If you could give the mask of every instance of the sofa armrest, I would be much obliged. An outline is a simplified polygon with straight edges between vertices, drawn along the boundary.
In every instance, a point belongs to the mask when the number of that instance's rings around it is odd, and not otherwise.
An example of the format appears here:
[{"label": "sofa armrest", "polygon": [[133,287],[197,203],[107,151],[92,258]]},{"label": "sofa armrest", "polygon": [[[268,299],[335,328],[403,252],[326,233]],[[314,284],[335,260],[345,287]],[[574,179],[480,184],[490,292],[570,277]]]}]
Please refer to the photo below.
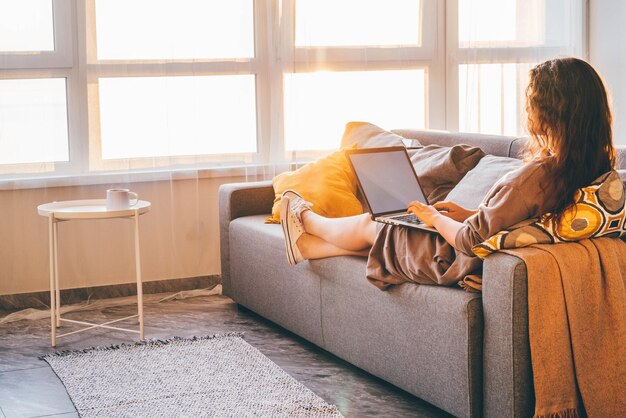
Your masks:
[{"label": "sofa armrest", "polygon": [[231,221],[239,217],[270,213],[272,208],[275,196],[271,181],[263,181],[261,182],[235,183],[225,184],[220,187],[218,193],[219,210],[221,273],[223,290],[223,294],[230,296],[230,261],[229,238],[229,225]]},{"label": "sofa armrest", "polygon": [[511,255],[500,253],[494,253],[485,259],[483,271],[483,311],[484,319],[483,360],[483,405],[484,417],[532,417],[534,412],[534,391],[533,387],[528,328],[527,272],[525,263],[520,259]]}]

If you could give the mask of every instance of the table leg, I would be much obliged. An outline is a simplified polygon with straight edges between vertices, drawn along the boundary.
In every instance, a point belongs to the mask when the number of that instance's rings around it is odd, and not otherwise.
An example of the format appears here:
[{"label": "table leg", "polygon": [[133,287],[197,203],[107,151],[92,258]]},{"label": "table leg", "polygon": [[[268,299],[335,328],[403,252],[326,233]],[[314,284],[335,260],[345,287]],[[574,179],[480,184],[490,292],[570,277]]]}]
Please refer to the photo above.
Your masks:
[{"label": "table leg", "polygon": [[49,213],[49,246],[50,280],[50,305],[51,327],[51,343],[52,347],[56,347],[56,291],[55,287],[56,283],[55,272],[54,232],[54,213]]},{"label": "table leg", "polygon": [[60,328],[60,306],[61,308],[60,295],[59,277],[58,266],[58,222],[54,222],[53,228],[54,238],[54,264],[55,276],[56,310],[56,326]]},{"label": "table leg", "polygon": [[144,340],[144,327],[143,304],[143,292],[142,288],[141,265],[140,252],[139,229],[139,211],[135,209],[134,218],[134,227],[135,249],[136,274],[137,288],[137,294],[138,312],[140,331],[140,340]]}]

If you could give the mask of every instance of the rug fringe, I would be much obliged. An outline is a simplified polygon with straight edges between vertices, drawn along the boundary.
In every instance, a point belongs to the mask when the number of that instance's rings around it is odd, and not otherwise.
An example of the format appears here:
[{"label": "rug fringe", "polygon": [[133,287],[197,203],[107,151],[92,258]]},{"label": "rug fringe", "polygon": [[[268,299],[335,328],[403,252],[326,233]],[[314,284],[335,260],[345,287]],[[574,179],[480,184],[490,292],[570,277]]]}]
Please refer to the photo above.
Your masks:
[{"label": "rug fringe", "polygon": [[72,349],[52,352],[38,357],[39,360],[46,361],[47,358],[52,357],[63,357],[75,354],[80,354],[96,351],[106,351],[115,350],[123,348],[134,348],[148,345],[157,346],[167,345],[174,342],[185,341],[198,341],[215,339],[220,338],[238,337],[243,338],[246,332],[229,332],[222,334],[216,334],[204,336],[182,337],[176,336],[165,339],[148,339],[131,344],[114,344],[107,346],[98,346],[82,349]]}]

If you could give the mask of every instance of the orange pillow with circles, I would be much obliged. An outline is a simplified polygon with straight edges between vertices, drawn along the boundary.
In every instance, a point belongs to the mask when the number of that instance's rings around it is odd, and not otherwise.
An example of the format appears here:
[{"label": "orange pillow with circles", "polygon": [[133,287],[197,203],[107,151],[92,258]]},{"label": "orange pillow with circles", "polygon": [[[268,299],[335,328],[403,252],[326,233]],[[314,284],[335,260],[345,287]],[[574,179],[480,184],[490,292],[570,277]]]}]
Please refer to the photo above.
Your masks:
[{"label": "orange pillow with circles", "polygon": [[290,189],[296,191],[306,200],[313,204],[311,210],[320,215],[333,218],[351,216],[363,213],[363,208],[356,195],[357,191],[357,181],[351,167],[344,149],[330,154],[316,161],[309,163],[294,171],[282,173],[273,179],[273,186],[275,193],[275,199],[272,211],[272,216],[266,219],[265,223],[280,223],[279,203],[283,192]]}]

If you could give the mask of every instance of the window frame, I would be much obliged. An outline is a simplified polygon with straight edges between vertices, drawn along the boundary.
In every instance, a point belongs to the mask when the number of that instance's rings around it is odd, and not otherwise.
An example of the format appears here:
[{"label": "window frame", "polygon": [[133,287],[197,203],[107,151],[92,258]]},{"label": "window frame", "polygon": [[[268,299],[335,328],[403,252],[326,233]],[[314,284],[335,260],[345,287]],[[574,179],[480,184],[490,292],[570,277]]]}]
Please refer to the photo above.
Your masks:
[{"label": "window frame", "polygon": [[75,113],[78,109],[78,103],[71,99],[71,95],[76,95],[76,86],[71,84],[75,77],[75,56],[76,34],[74,20],[76,13],[75,3],[71,0],[52,0],[53,11],[54,51],[0,51],[0,76],[2,80],[22,79],[65,78],[68,125],[68,161],[26,163],[0,164],[0,180],[9,180],[21,177],[41,177],[51,175],[66,175],[74,172],[72,160],[72,149],[79,146],[76,140],[77,136],[77,122]]},{"label": "window frame", "polygon": [[[445,53],[440,46],[444,44],[445,34],[445,0],[420,0],[421,11],[420,22],[422,26],[419,46],[352,46],[348,47],[328,46],[305,46],[299,47],[295,45],[295,16],[296,0],[285,0],[283,11],[284,21],[282,25],[285,29],[282,34],[281,43],[278,49],[282,56],[280,70],[271,74],[281,80],[273,80],[273,85],[280,89],[280,108],[274,110],[281,122],[278,128],[279,142],[283,148],[277,151],[286,154],[285,146],[283,99],[283,74],[312,72],[322,70],[331,72],[348,71],[372,71],[420,69],[425,71],[425,113],[424,128],[445,129]],[[324,151],[290,151],[292,160],[319,158]]]},{"label": "window frame", "polygon": [[[457,25],[458,0],[422,0],[422,30],[420,46],[308,47],[295,47],[295,0],[253,0],[254,34],[254,57],[217,60],[119,61],[97,61],[95,47],[95,0],[53,0],[54,12],[55,50],[41,53],[0,53],[0,75],[1,79],[66,77],[69,145],[69,162],[0,165],[0,183],[17,184],[20,179],[105,177],[148,172],[161,173],[165,170],[222,170],[235,166],[251,167],[317,158],[321,152],[287,152],[285,148],[283,98],[284,74],[319,70],[336,71],[393,70],[424,69],[426,79],[425,128],[457,131],[459,124],[458,83],[458,65],[486,62],[497,55],[499,63],[518,62],[562,50],[558,48],[475,48],[464,50],[458,46]],[[218,154],[199,156],[112,160],[101,160],[100,155],[100,134],[97,104],[97,77],[221,75],[227,74],[254,74],[256,82],[257,153]],[[588,0],[580,0],[582,5],[582,41],[576,52],[584,57],[587,51]]]},{"label": "window frame", "polygon": [[[459,131],[460,122],[459,107],[459,65],[488,64],[521,64],[529,62],[533,62],[563,53],[564,49],[569,48],[568,54],[586,58],[588,54],[588,0],[579,0],[581,8],[580,13],[581,21],[572,24],[579,25],[580,39],[578,45],[560,46],[544,46],[534,47],[530,46],[510,47],[483,47],[465,48],[459,47],[458,32],[458,0],[446,0],[446,49],[447,53],[446,68],[446,88],[445,129],[451,131]],[[524,101],[520,100],[517,106],[523,106]],[[544,22],[549,25],[550,20],[546,18]]]},{"label": "window frame", "polygon": [[[230,165],[242,165],[260,162],[259,153],[261,140],[259,126],[258,76],[263,66],[259,53],[261,36],[257,33],[258,22],[265,19],[263,7],[259,7],[260,1],[253,1],[253,16],[254,56],[250,57],[218,59],[133,60],[101,60],[97,59],[96,38],[96,0],[84,0],[85,9],[81,16],[85,16],[85,41],[84,58],[81,64],[85,69],[87,84],[91,87],[87,92],[87,118],[89,129],[87,137],[89,151],[87,156],[89,172],[130,171],[152,169],[160,170],[165,168]],[[256,91],[257,153],[213,154],[181,156],[168,156],[116,159],[101,159],[102,144],[101,140],[98,92],[98,79],[110,77],[146,77],[155,76],[159,77],[192,76],[234,75],[247,74],[255,76]]]},{"label": "window frame", "polygon": [[0,70],[46,69],[71,68],[73,60],[74,21],[73,4],[72,0],[52,0],[53,23],[54,51],[0,51]]}]

